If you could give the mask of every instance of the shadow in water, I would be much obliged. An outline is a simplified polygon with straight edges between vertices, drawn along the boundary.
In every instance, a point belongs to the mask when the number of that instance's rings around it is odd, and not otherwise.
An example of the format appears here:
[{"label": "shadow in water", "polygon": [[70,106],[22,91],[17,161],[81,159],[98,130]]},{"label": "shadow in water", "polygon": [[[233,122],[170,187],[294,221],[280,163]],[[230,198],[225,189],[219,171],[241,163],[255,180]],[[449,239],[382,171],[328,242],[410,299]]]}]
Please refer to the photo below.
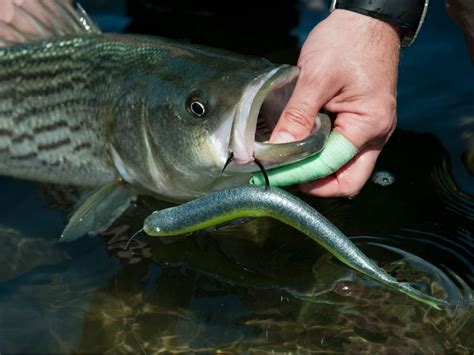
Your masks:
[{"label": "shadow in water", "polygon": [[[432,136],[398,131],[384,152],[377,168],[389,171],[395,176],[395,183],[383,187],[370,182],[355,200],[323,199],[300,195],[346,232],[363,251],[401,281],[408,281],[421,290],[450,301],[451,306],[440,313],[388,289],[342,265],[310,240],[287,226],[269,219],[258,219],[242,225],[232,225],[183,237],[153,240],[142,235],[132,243],[128,252],[123,249],[128,238],[142,226],[138,223],[153,209],[154,200],[142,200],[134,211],[133,216],[124,216],[106,237],[109,251],[120,259],[121,267],[114,281],[110,280],[108,287],[95,293],[85,320],[83,337],[78,351],[106,351],[111,349],[148,352],[163,351],[295,351],[300,348],[309,351],[387,352],[392,351],[421,352],[468,351],[473,348],[468,335],[474,330],[472,321],[473,251],[471,208],[469,203],[462,203],[463,208],[453,208],[451,204],[469,199],[468,195],[446,202],[434,174],[443,166],[449,166],[446,153]],[[398,160],[404,155],[403,168]],[[443,189],[451,194],[448,183]]]}]

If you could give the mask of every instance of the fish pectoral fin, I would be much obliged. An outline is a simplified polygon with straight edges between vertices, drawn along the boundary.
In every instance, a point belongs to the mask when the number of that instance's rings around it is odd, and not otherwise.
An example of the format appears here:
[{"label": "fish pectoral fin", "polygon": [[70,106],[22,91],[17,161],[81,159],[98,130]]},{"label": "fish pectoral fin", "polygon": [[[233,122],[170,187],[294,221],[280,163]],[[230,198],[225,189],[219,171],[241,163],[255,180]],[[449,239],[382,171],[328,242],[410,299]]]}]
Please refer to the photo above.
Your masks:
[{"label": "fish pectoral fin", "polygon": [[48,2],[38,1],[24,1],[20,6],[12,1],[13,11],[13,17],[8,22],[0,21],[0,47],[6,47],[17,44],[49,39],[62,36],[101,33],[100,29],[91,19],[80,5],[76,5],[76,9],[68,3],[61,0],[53,0]]},{"label": "fish pectoral fin", "polygon": [[103,231],[111,225],[116,219],[122,215],[129,206],[136,198],[136,192],[129,186],[121,181],[114,181],[102,187],[91,194],[85,200],[72,215],[66,227],[61,236],[60,241],[73,241],[81,237],[90,233],[95,233]]}]

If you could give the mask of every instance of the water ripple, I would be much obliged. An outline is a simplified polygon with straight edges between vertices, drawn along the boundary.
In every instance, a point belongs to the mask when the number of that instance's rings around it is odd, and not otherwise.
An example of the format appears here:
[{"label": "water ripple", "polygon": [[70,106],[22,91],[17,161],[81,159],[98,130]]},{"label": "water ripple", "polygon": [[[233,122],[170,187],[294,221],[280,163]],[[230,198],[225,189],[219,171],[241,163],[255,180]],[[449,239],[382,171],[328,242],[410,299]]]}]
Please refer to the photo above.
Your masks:
[{"label": "water ripple", "polygon": [[474,221],[474,198],[460,190],[451,175],[447,160],[446,159],[441,162],[441,164],[434,169],[432,173],[432,179],[435,189],[434,189],[439,198],[443,200],[446,204],[446,208],[456,214],[460,215]]}]

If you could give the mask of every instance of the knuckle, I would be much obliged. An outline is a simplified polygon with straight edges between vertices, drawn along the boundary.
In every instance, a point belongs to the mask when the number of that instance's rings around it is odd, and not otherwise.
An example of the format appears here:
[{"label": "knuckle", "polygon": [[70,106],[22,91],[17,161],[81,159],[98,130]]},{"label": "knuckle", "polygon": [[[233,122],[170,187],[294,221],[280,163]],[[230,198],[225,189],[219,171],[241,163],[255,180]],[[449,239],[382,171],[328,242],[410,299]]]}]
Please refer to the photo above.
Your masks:
[{"label": "knuckle", "polygon": [[376,122],[378,122],[376,126],[377,135],[380,137],[385,137],[389,136],[392,132],[394,128],[394,124],[392,120],[385,117],[381,118]]},{"label": "knuckle", "polygon": [[392,96],[388,96],[381,101],[376,110],[374,110],[374,130],[380,138],[385,138],[391,135],[395,128],[396,124],[396,99]]}]

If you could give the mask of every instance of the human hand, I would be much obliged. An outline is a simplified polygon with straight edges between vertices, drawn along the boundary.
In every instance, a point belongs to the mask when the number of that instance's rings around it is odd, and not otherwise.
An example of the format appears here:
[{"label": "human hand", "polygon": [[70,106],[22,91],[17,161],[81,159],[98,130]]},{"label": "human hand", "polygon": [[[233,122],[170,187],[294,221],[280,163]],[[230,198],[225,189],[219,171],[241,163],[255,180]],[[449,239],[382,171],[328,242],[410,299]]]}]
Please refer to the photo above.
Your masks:
[{"label": "human hand", "polygon": [[[32,13],[36,14],[44,23],[48,23],[48,20],[45,16],[45,12],[40,8],[37,7],[41,6],[37,0],[0,0],[0,21],[10,23],[13,19],[15,15],[15,6],[23,7],[27,8]],[[19,30],[29,31],[38,30],[31,22],[24,18],[19,20],[16,24]],[[54,6],[51,6],[51,0],[43,2],[48,8],[54,8]],[[65,3],[72,3],[72,0],[59,0]]]},{"label": "human hand", "polygon": [[298,64],[301,70],[295,89],[283,112],[270,140],[273,143],[281,143],[305,138],[312,130],[315,116],[323,107],[337,115],[333,127],[358,148],[359,152],[353,159],[334,174],[320,180],[302,185],[301,189],[307,193],[320,196],[355,196],[370,176],[380,152],[396,126],[396,93],[400,40],[396,29],[387,23],[367,16],[344,10],[335,10],[330,16],[315,27],[306,40],[301,51]]},{"label": "human hand", "polygon": [[6,22],[10,22],[13,17],[14,5],[12,4],[17,3],[21,3],[21,1],[15,0],[4,0],[0,1],[0,21]]}]

